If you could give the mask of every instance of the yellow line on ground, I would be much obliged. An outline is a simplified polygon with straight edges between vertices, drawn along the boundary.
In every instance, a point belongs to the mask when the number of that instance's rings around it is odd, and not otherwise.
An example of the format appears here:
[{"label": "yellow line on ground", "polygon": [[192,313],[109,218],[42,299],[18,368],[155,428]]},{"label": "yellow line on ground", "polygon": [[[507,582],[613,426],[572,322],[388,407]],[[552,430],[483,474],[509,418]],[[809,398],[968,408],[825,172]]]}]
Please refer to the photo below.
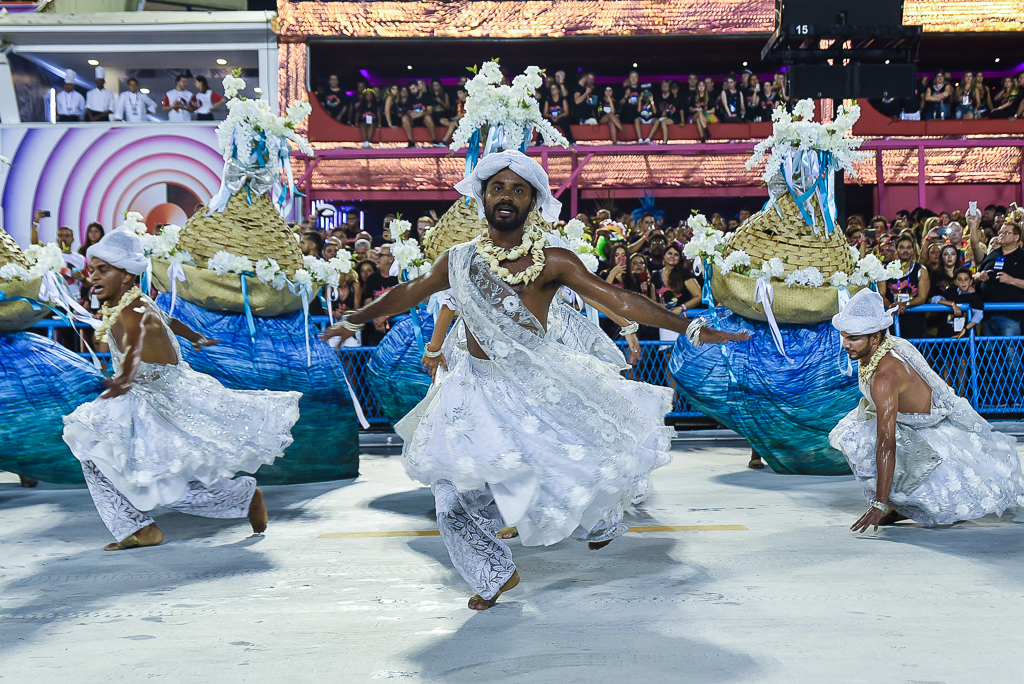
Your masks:
[{"label": "yellow line on ground", "polygon": [[[366,538],[409,537],[422,537],[439,536],[439,530],[405,530],[403,531],[352,532],[327,533],[317,536],[321,539]],[[628,532],[637,533],[676,532],[734,531],[749,531],[744,525],[693,525],[691,526],[646,526],[630,527]]]}]

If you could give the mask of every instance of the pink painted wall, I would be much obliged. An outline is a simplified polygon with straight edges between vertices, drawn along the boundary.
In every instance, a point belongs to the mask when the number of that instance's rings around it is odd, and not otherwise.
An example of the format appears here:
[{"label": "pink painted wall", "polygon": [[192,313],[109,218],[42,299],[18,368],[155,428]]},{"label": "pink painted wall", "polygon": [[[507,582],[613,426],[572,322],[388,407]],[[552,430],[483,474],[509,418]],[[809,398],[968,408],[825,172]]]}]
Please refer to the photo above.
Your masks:
[{"label": "pink painted wall", "polygon": [[[1023,206],[1020,184],[951,184],[947,185],[926,185],[926,207],[936,212],[957,210],[966,211],[969,201],[977,201],[980,209],[992,204],[1009,206],[1013,202]],[[884,215],[891,219],[895,217],[896,212],[902,209],[912,210],[919,206],[918,185],[885,185],[884,190]],[[879,213],[879,203],[876,189],[875,212]]]}]

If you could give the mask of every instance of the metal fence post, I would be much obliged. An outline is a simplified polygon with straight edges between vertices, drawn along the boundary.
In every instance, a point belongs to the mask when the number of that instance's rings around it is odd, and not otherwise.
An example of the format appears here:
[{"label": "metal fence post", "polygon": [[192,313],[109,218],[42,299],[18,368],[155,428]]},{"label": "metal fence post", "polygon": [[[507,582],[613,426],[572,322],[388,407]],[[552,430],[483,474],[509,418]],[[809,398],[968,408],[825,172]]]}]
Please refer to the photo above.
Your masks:
[{"label": "metal fence post", "polygon": [[971,395],[970,403],[976,411],[980,411],[980,398],[978,381],[977,346],[973,327],[968,334],[970,374],[969,384]]}]

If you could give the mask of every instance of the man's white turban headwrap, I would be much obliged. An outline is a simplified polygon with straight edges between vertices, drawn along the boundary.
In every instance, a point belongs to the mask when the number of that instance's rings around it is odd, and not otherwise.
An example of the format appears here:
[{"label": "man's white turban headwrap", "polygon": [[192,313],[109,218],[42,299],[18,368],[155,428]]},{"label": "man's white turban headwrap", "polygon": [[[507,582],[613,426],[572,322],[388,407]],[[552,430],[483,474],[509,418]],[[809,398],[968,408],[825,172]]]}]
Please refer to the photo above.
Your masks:
[{"label": "man's white turban headwrap", "polygon": [[539,163],[521,152],[513,150],[487,154],[478,163],[472,173],[454,186],[462,195],[470,197],[477,201],[479,218],[484,218],[484,203],[482,193],[482,183],[508,167],[536,189],[536,207],[547,222],[554,222],[558,220],[562,204],[552,196],[547,173]]},{"label": "man's white turban headwrap", "polygon": [[148,260],[144,253],[141,240],[135,233],[125,229],[119,228],[107,234],[98,242],[88,248],[86,254],[88,259],[98,258],[112,265],[135,275],[140,275],[146,271],[148,264]]},{"label": "man's white turban headwrap", "polygon": [[886,310],[882,298],[878,293],[868,289],[863,289],[850,299],[841,312],[833,316],[832,323],[835,328],[850,335],[867,335],[887,329],[893,324],[892,310]]}]

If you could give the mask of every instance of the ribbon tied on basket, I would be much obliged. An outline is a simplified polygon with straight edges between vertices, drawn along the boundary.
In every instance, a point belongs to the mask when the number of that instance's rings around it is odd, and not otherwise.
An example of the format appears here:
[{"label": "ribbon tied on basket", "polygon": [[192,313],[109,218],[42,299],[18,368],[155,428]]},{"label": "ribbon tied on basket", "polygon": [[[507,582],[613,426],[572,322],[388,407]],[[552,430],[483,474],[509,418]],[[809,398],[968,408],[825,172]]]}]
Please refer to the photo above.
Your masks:
[{"label": "ribbon tied on basket", "polygon": [[211,199],[207,216],[224,211],[231,196],[245,187],[249,193],[248,202],[252,204],[251,193],[255,193],[257,197],[270,191],[279,180],[270,166],[257,166],[242,164],[237,158],[233,157],[225,162],[220,188],[215,196]]},{"label": "ribbon tied on basket", "polygon": [[186,276],[181,263],[175,262],[171,262],[168,267],[167,272],[168,278],[170,282],[170,286],[171,302],[168,315],[173,318],[177,297],[177,282],[186,282]]},{"label": "ribbon tied on basket", "polygon": [[756,282],[754,300],[755,304],[761,304],[767,318],[773,341],[779,352],[786,360],[791,361],[791,359],[787,356],[779,327],[774,315],[772,307],[774,296],[774,289],[769,279],[764,277],[759,277]]}]

